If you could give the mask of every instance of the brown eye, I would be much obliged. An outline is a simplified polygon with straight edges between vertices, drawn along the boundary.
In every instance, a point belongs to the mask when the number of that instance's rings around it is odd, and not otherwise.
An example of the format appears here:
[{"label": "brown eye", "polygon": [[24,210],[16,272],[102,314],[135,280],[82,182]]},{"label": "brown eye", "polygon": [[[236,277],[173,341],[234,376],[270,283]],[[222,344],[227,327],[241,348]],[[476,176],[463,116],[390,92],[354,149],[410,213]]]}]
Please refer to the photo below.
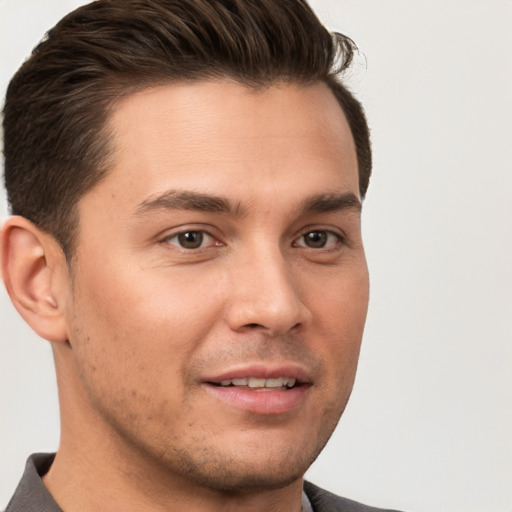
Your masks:
[{"label": "brown eye", "polygon": [[184,248],[189,249],[195,249],[201,247],[203,241],[204,235],[203,237],[203,232],[199,231],[191,231],[187,232],[178,234],[178,241],[180,245]]},{"label": "brown eye", "polygon": [[323,231],[313,231],[303,235],[305,245],[311,248],[322,248],[326,245],[328,238],[328,234]]},{"label": "brown eye", "polygon": [[166,238],[165,242],[183,249],[191,250],[204,248],[205,247],[216,245],[217,241],[212,236],[206,232],[201,230],[190,230],[175,234]]},{"label": "brown eye", "polygon": [[296,244],[298,246],[306,247],[314,249],[320,249],[334,246],[341,240],[340,236],[333,232],[324,230],[315,230],[306,233],[300,237]]}]

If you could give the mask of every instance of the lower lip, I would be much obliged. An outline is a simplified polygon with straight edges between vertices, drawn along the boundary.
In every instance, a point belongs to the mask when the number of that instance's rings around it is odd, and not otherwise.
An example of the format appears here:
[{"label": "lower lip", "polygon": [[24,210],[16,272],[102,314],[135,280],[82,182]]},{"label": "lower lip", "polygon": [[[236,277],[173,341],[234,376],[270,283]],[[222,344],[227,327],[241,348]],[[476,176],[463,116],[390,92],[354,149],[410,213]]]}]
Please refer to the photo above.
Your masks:
[{"label": "lower lip", "polygon": [[214,386],[216,385],[206,384],[206,389],[217,397],[221,401],[238,409],[257,414],[265,415],[280,414],[290,411],[298,407],[304,402],[309,386],[305,385],[301,385],[288,390],[277,390],[273,391],[261,390],[252,390],[245,388]]}]

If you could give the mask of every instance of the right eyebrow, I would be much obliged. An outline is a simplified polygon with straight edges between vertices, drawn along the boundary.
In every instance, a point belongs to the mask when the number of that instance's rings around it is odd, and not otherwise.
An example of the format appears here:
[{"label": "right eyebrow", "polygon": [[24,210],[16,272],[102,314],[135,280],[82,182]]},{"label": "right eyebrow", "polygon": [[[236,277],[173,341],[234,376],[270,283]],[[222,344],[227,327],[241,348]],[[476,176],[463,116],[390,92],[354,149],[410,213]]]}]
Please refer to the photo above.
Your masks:
[{"label": "right eyebrow", "polygon": [[182,210],[192,210],[225,214],[230,216],[237,217],[243,213],[239,204],[234,206],[225,197],[212,195],[190,191],[168,190],[162,194],[148,198],[138,205],[136,212],[136,216],[143,216],[154,211],[161,210],[177,209]]},{"label": "right eyebrow", "polygon": [[328,212],[334,212],[346,210],[352,210],[361,213],[362,206],[361,202],[353,192],[346,192],[344,193],[333,193],[313,195],[304,200],[301,207],[301,211],[306,212],[315,212],[319,213]]}]

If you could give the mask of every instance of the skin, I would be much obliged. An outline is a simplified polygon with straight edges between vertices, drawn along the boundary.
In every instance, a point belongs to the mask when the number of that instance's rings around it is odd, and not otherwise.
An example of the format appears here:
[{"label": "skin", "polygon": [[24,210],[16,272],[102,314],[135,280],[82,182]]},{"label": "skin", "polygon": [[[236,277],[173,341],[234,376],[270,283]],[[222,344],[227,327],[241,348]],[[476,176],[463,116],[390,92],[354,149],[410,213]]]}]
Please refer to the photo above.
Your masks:
[{"label": "skin", "polygon": [[[182,511],[247,510],[300,511],[302,476],[326,443],[342,413],[352,389],[368,303],[368,275],[361,235],[356,152],[347,122],[332,93],[322,83],[304,87],[283,83],[256,91],[227,80],[152,88],[123,99],[109,120],[115,142],[114,165],[106,177],[79,202],[80,233],[71,272],[53,240],[22,221],[11,220],[4,232],[4,260],[14,261],[26,237],[46,255],[47,277],[37,289],[44,314],[35,315],[31,325],[53,343],[61,406],[62,437],[56,460],[43,481],[65,512],[97,510],[168,510],[169,504]],[[301,395],[281,412],[273,399],[260,399],[256,410],[220,398],[209,380],[226,372],[245,371],[249,367],[262,371],[291,367],[301,374]],[[14,271],[4,264],[4,276],[11,292]],[[182,247],[186,234],[199,246]]]}]

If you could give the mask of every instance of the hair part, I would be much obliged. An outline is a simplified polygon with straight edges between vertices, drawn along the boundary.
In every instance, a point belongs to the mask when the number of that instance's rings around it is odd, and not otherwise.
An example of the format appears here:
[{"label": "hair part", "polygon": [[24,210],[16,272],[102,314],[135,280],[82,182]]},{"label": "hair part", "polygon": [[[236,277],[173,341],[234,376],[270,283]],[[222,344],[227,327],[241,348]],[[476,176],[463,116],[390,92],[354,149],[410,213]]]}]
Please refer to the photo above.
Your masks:
[{"label": "hair part", "polygon": [[330,33],[320,22],[305,0],[100,0],[79,8],[66,16],[49,32],[14,76],[7,89],[4,111],[5,184],[12,213],[24,216],[55,237],[70,260],[79,227],[77,205],[83,195],[105,176],[112,162],[113,142],[108,130],[109,114],[120,99],[147,87],[178,82],[229,78],[249,87],[262,88],[281,81],[307,85],[323,81],[331,89],[345,114],[355,142],[358,163],[360,195],[365,196],[371,172],[371,150],[368,125],[362,107],[339,78],[351,64],[356,47],[351,39],[338,33]]}]

